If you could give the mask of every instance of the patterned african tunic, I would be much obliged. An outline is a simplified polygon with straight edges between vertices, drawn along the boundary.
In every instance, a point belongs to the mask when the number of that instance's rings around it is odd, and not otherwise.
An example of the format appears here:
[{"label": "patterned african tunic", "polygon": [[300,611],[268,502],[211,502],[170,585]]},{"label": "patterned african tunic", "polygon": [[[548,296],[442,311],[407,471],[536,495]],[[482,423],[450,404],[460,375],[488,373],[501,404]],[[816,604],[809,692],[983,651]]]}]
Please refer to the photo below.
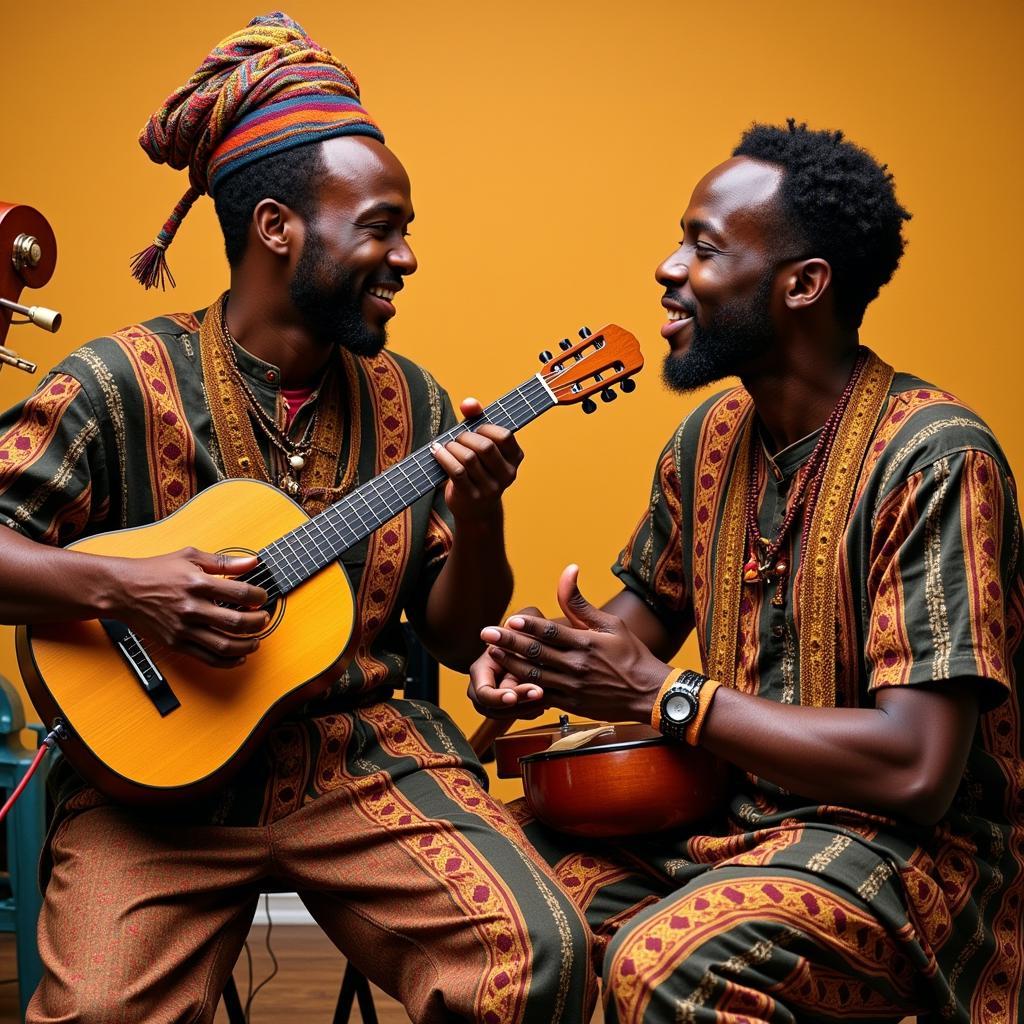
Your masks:
[{"label": "patterned african tunic", "polygon": [[[63,545],[88,534],[149,524],[174,512],[198,492],[225,476],[200,357],[199,334],[204,312],[161,317],[93,341],[71,353],[40,384],[35,393],[0,417],[0,522],[39,542]],[[399,620],[404,610],[415,625],[450,548],[453,529],[440,487],[341,556],[357,599],[355,658],[330,692],[307,707],[309,716],[378,699],[405,682],[406,653]],[[369,480],[456,422],[449,399],[430,374],[402,357],[384,352],[372,359],[357,359],[342,350],[343,415],[335,433],[340,445],[336,484],[347,490]],[[253,395],[269,415],[285,423],[279,369],[234,346],[235,361]],[[232,799],[232,817],[248,821],[256,812],[267,768],[257,757],[245,788],[249,800]],[[286,468],[260,429],[254,430],[273,480]],[[291,436],[301,438],[315,409],[316,392],[291,423]],[[55,775],[63,795],[75,788],[66,764]],[[311,725],[309,743],[320,742]]]},{"label": "patterned african tunic", "polygon": [[[780,703],[872,706],[875,690],[895,686],[936,685],[958,677],[975,681],[982,710],[963,780],[947,817],[933,829],[839,806],[818,806],[753,775],[740,779],[724,826],[709,835],[633,845],[625,855],[681,885],[692,880],[686,899],[648,918],[635,941],[624,940],[605,972],[621,994],[618,1019],[652,1020],[628,1000],[629,986],[645,965],[654,974],[685,957],[699,920],[724,922],[746,899],[795,908],[786,919],[797,932],[814,931],[826,945],[849,941],[856,912],[873,914],[888,930],[880,960],[913,970],[915,992],[873,994],[819,981],[815,998],[793,994],[794,1004],[819,1017],[881,1017],[905,1007],[927,1009],[941,1019],[1004,1023],[1021,1019],[1024,996],[1024,773],[1020,709],[1024,607],[1020,520],[1009,466],[990,429],[950,393],[900,372],[893,379],[857,479],[835,565],[817,568],[835,580],[835,691],[822,697],[802,692],[799,634],[800,519],[790,538],[788,583],[743,584],[735,674],[726,684]],[[716,597],[712,585],[722,535],[726,485],[753,403],[739,387],[709,399],[681,424],[658,459],[649,505],[613,571],[668,627],[695,627],[707,665]],[[794,477],[815,446],[816,434],[771,457],[761,445],[759,531],[771,538],[785,515]],[[566,857],[558,871],[564,883],[591,890],[626,876],[609,859]],[[697,1004],[726,1009],[729,994],[707,975],[675,1004],[677,1020],[700,1019]],[[863,949],[845,957],[862,981],[881,971]],[[742,953],[739,970],[772,957],[770,944]],[[753,885],[747,876],[754,866],[779,877]],[[749,1019],[788,1019],[757,1012],[748,1004]],[[815,881],[813,892],[788,873]]]}]

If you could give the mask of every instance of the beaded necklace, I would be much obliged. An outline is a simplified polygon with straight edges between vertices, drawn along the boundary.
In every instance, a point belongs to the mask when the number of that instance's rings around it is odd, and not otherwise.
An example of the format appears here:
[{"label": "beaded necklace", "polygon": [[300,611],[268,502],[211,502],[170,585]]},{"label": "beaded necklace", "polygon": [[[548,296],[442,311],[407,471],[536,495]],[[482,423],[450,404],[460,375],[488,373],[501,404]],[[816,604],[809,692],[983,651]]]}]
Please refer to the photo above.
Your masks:
[{"label": "beaded necklace", "polygon": [[232,343],[228,348],[229,357],[228,368],[233,382],[244,397],[249,410],[271,445],[279,451],[290,470],[278,478],[277,486],[291,497],[297,496],[300,490],[299,477],[311,452],[320,410],[317,389],[312,396],[316,404],[300,439],[295,440],[265,411],[252,391],[238,367],[234,351],[234,340],[224,323],[223,328],[228,341]]},{"label": "beaded necklace", "polygon": [[781,599],[785,581],[790,569],[788,562],[780,553],[798,512],[803,511],[801,534],[801,563],[806,553],[807,527],[814,513],[825,469],[843,418],[868,357],[868,351],[862,347],[859,351],[850,377],[837,403],[824,424],[814,449],[798,475],[795,494],[773,539],[761,536],[757,515],[758,493],[758,439],[756,430],[751,431],[750,475],[744,511],[746,524],[748,559],[744,565],[743,578],[745,583],[768,582],[775,577],[778,581],[777,599]]},{"label": "beaded necklace", "polygon": [[[815,495],[813,507],[805,513],[800,565],[794,582],[798,637],[800,703],[809,706],[835,706],[837,698],[836,652],[837,604],[841,572],[840,551],[848,518],[860,479],[860,473],[894,375],[893,368],[865,349],[866,356],[820,472]],[[740,613],[748,523],[744,512],[749,496],[750,468],[756,454],[753,404],[749,395],[739,389],[715,406],[697,462],[707,477],[697,520],[721,524],[713,547],[712,584],[695,578],[694,599],[696,620],[706,625],[705,673],[734,686],[737,682]]]},{"label": "beaded necklace", "polygon": [[[208,399],[226,476],[248,477],[274,483],[312,515],[321,510],[352,486],[355,479],[358,438],[358,406],[352,406],[353,433],[348,462],[340,483],[336,484],[344,418],[342,373],[349,379],[350,396],[356,394],[354,359],[343,352],[331,360],[317,393],[316,407],[301,440],[295,441],[265,412],[245,380],[237,364],[233,345],[223,319],[227,293],[207,310],[201,326],[200,351]],[[282,456],[289,469],[272,482],[255,437],[253,425],[258,425],[273,449]]]}]

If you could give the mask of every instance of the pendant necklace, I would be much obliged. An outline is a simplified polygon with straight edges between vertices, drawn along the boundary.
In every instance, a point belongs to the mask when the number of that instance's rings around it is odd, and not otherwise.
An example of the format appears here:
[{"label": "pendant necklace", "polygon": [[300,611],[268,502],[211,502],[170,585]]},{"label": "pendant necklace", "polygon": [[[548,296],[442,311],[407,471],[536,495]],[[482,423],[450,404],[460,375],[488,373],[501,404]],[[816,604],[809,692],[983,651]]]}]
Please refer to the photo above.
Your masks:
[{"label": "pendant necklace", "polygon": [[774,578],[778,581],[772,604],[781,606],[784,602],[785,584],[791,569],[788,559],[781,552],[798,512],[803,509],[800,560],[802,564],[806,548],[807,527],[813,515],[825,469],[844,414],[867,359],[867,350],[861,348],[849,379],[836,405],[823,425],[814,449],[799,473],[794,496],[779,527],[771,539],[761,535],[757,515],[758,493],[758,438],[756,429],[751,432],[752,451],[750,476],[745,506],[748,557],[743,567],[743,578],[746,583],[767,582]]},{"label": "pendant necklace", "polygon": [[319,401],[315,406],[301,438],[297,441],[292,439],[262,407],[238,367],[233,348],[234,341],[224,324],[224,329],[230,343],[229,348],[231,356],[229,367],[233,381],[242,393],[248,408],[270,443],[281,455],[288,467],[283,475],[279,475],[276,485],[292,498],[296,497],[300,491],[299,477],[312,451],[319,411]]}]

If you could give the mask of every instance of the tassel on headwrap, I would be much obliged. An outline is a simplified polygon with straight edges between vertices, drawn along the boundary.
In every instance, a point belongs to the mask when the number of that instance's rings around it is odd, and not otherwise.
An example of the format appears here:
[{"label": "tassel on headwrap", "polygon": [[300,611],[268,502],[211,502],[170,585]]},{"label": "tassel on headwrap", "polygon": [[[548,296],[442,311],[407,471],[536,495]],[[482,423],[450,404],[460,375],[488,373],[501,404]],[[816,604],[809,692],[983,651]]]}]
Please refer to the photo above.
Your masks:
[{"label": "tassel on headwrap", "polygon": [[166,252],[188,210],[200,195],[213,191],[228,175],[256,160],[304,144],[346,134],[365,135],[384,142],[383,133],[360,104],[358,82],[348,68],[310,38],[299,24],[280,12],[258,17],[246,27],[220,42],[186,83],[149,119],[140,136],[140,144],[153,161],[189,171],[190,185],[150,247],[137,254],[131,262],[133,276],[147,288],[175,283],[167,264]]},{"label": "tassel on headwrap", "polygon": [[175,288],[175,281],[168,267],[165,252],[175,235],[182,220],[201,193],[190,186],[175,207],[151,246],[132,257],[130,264],[133,276],[148,289],[158,285],[164,291],[167,282]]}]

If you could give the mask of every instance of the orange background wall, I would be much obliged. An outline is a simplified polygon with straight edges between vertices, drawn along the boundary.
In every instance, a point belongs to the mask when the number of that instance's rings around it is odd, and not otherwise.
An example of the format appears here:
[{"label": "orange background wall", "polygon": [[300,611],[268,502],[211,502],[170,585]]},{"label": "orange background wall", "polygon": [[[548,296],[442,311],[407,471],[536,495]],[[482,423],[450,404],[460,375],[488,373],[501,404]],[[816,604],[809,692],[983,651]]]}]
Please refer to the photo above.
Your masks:
[{"label": "orange background wall", "polygon": [[[417,217],[412,238],[421,269],[401,296],[391,345],[431,368],[456,399],[470,393],[488,401],[535,371],[536,353],[583,324],[620,323],[639,334],[649,363],[634,395],[585,418],[576,410],[556,410],[522,434],[528,460],[508,500],[509,546],[518,581],[514,601],[551,607],[556,574],[570,559],[582,563],[584,592],[599,601],[615,590],[608,568],[645,502],[654,457],[677,421],[702,398],[672,396],[661,387],[660,291],[651,272],[679,238],[678,221],[694,182],[728,153],[751,120],[807,119],[815,127],[838,127],[892,166],[901,200],[914,213],[905,263],[868,314],[862,338],[895,364],[950,388],[986,416],[1019,473],[1024,467],[1019,314],[1022,212],[1022,77],[1018,69],[1024,8],[1009,0],[982,3],[860,0],[791,9],[736,0],[694,6],[671,0],[551,0],[353,3],[293,0],[286,10],[356,71],[366,103],[411,174]],[[44,368],[82,341],[160,312],[206,306],[223,288],[227,274],[211,202],[197,203],[169,254],[178,290],[145,294],[127,275],[128,255],[147,245],[186,186],[185,176],[151,164],[135,143],[144,120],[189,74],[214,43],[262,10],[257,0],[74,3],[39,0],[6,5],[0,71],[0,199],[37,206],[53,223],[61,252],[51,285],[22,299],[61,309],[65,328],[54,338],[32,328],[13,329],[9,342]],[[467,730],[475,723],[460,678],[446,675],[444,701]],[[0,403],[7,406],[33,388],[33,379],[8,369],[0,375]],[[10,630],[0,635],[0,673],[17,677]]]}]

